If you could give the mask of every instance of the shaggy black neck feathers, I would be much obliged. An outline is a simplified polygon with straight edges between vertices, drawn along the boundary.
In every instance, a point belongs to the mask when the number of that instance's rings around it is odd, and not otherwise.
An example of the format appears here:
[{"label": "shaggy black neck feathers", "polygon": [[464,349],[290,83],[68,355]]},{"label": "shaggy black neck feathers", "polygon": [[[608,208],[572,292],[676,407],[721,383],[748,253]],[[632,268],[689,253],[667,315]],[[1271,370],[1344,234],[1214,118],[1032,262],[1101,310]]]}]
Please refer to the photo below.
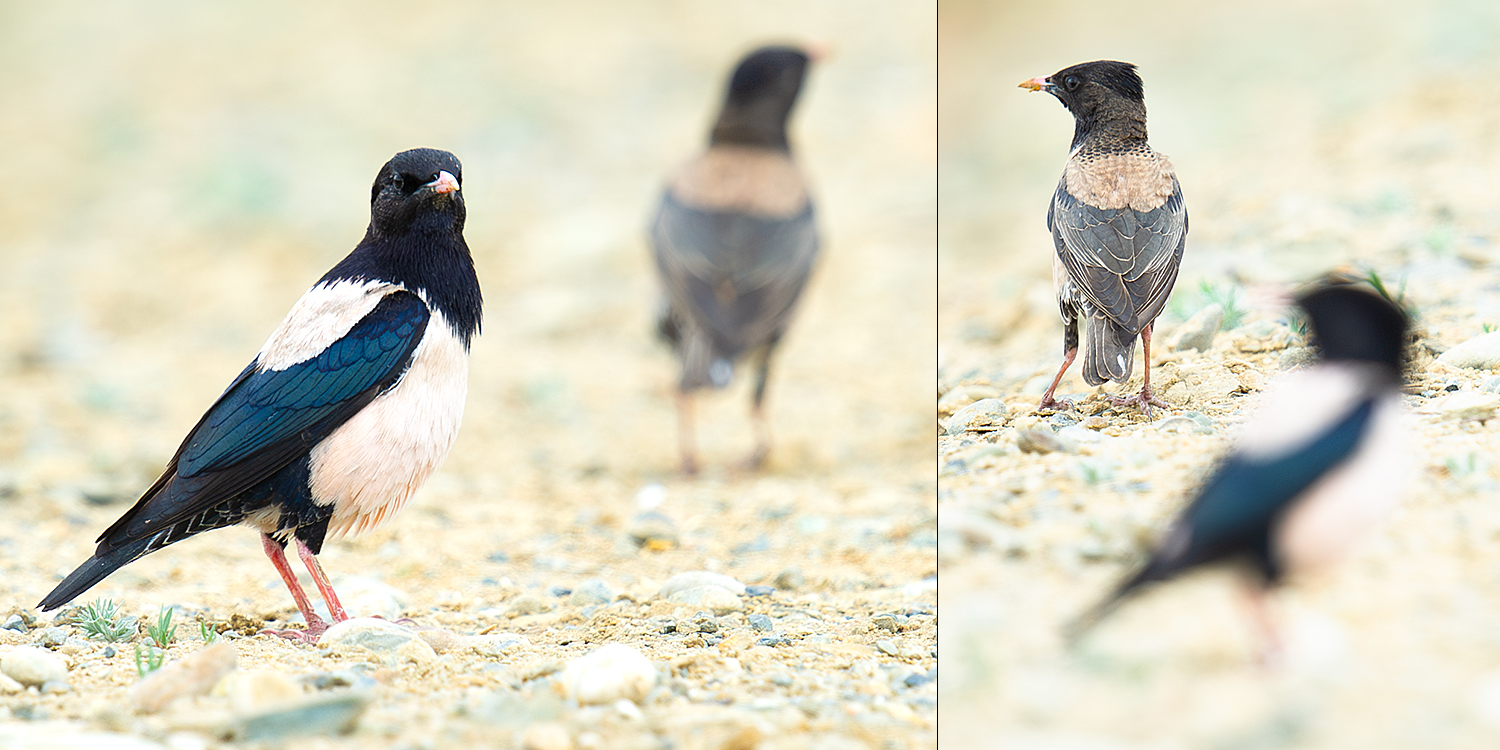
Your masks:
[{"label": "shaggy black neck feathers", "polygon": [[710,145],[743,145],[790,151],[786,130],[787,121],[802,86],[809,61],[808,55],[800,49],[778,46],[760,48],[747,55],[739,64],[731,77],[725,102],[711,132]]}]

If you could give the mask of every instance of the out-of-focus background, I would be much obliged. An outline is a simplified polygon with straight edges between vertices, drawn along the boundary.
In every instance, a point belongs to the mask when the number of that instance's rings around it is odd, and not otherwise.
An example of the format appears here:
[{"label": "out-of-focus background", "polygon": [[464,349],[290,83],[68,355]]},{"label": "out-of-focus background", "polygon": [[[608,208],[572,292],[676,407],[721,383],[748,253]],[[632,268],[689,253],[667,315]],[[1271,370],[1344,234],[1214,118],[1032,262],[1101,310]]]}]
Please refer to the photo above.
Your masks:
[{"label": "out-of-focus background", "polygon": [[[980,430],[951,429],[940,440],[943,744],[1021,748],[1485,747],[1500,739],[1500,516],[1495,505],[1497,422],[1464,420],[1466,404],[1494,411],[1497,362],[1459,368],[1432,357],[1500,323],[1500,5],[1456,0],[1424,3],[987,2],[944,0],[940,12],[940,410],[945,416],[987,397],[1007,405]],[[1228,575],[1204,574],[1138,598],[1071,653],[1062,648],[1058,626],[1092,603],[1129,569],[1202,479],[1270,380],[1306,355],[1271,294],[1335,267],[1378,279],[1417,311],[1423,342],[1408,401],[1418,413],[1413,439],[1422,473],[1404,507],[1348,566],[1279,598],[1279,612],[1288,646],[1284,663],[1268,670],[1255,665],[1256,642]],[[1061,361],[1062,327],[1052,295],[1046,209],[1067,155],[1073,119],[1054,98],[1017,89],[1018,82],[1096,58],[1134,62],[1144,78],[1151,144],[1173,160],[1185,194],[1191,226],[1177,288],[1159,324],[1153,379],[1173,408],[1148,425],[1136,412],[1087,404],[1109,426],[1098,432],[1032,411]],[[1221,329],[1202,352],[1168,345],[1185,320],[1212,303],[1225,309]],[[1078,439],[1067,453],[1022,453],[1016,433],[1041,427]],[[1092,396],[1074,365],[1059,394]]]},{"label": "out-of-focus background", "polygon": [[[463,160],[467,231],[486,298],[483,334],[475,341],[466,421],[449,461],[397,520],[367,539],[331,545],[322,558],[332,574],[372,577],[405,593],[407,612],[465,612],[455,629],[510,628],[531,638],[533,661],[565,660],[599,644],[567,635],[589,621],[556,595],[589,580],[648,601],[663,581],[681,570],[708,569],[781,588],[806,624],[789,640],[836,655],[837,667],[763,647],[770,662],[696,669],[704,682],[733,681],[683,701],[740,705],[751,692],[765,701],[754,735],[855,736],[867,726],[904,744],[931,744],[934,498],[931,421],[935,294],[936,9],[933,2],[564,2],[536,3],[192,2],[4,4],[0,15],[0,341],[0,609],[28,607],[92,549],[92,538],[147,485],[203,411],[251,357],[298,296],[363,236],[373,175],[394,152],[420,145],[448,149]],[[677,365],[653,336],[656,291],[645,231],[666,175],[703,146],[732,65],[759,43],[823,40],[834,54],[813,68],[791,124],[795,153],[814,184],[825,251],[774,369],[768,406],[776,443],[767,471],[745,476],[728,468],[751,449],[745,383],[700,400],[701,479],[678,478],[672,391]],[[291,606],[252,532],[212,532],[136,563],[86,595],[122,599],[135,614],[166,604],[213,618],[270,615]],[[75,680],[71,695],[31,697],[27,717],[80,717],[116,669],[107,659]],[[660,513],[681,537],[676,547],[655,554],[621,541],[640,512]],[[532,593],[558,606],[547,623],[487,622],[475,614]],[[621,633],[610,635],[665,661],[714,648]],[[870,630],[871,615],[899,614],[902,632]],[[440,717],[456,700],[416,681]],[[648,709],[647,735],[673,736]],[[418,730],[376,724],[379,737]]]}]

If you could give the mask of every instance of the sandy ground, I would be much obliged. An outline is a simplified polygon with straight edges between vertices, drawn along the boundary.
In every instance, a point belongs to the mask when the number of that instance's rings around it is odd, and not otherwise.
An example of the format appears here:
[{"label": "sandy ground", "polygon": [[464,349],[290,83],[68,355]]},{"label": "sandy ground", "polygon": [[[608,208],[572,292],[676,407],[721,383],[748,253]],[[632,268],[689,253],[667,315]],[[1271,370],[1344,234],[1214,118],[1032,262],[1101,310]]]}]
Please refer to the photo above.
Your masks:
[{"label": "sandy ground", "polygon": [[[398,150],[420,145],[447,148],[464,160],[468,231],[486,298],[484,333],[475,343],[465,424],[448,462],[395,521],[366,537],[329,544],[321,559],[332,575],[398,597],[397,614],[462,633],[516,632],[527,644],[499,656],[453,651],[425,664],[393,664],[371,654],[300,647],[265,637],[231,638],[243,670],[274,670],[301,679],[366,663],[371,701],[351,736],[298,739],[299,747],[510,747],[540,723],[562,728],[528,736],[533,747],[930,747],[936,742],[935,495],[931,430],[934,275],[935,12],[932,3],[670,3],[567,3],[430,5],[152,4],[129,9],[67,3],[0,9],[0,131],[9,175],[0,191],[0,612],[27,609],[91,551],[92,540],[150,481],[184,434],[306,287],[355,244],[367,220],[367,188],[378,166]],[[728,469],[751,445],[743,382],[700,408],[703,476],[676,476],[671,356],[650,337],[655,292],[643,233],[663,175],[699,147],[727,71],[740,53],[762,40],[828,39],[836,57],[813,72],[792,127],[819,201],[826,251],[773,375],[769,409],[777,442],[768,470],[751,476]],[[182,659],[202,647],[192,618],[285,621],[296,612],[250,531],[224,530],[196,537],[127,567],[83,597],[111,597],[136,616],[174,605],[187,621],[167,658]],[[0,695],[0,732],[66,720],[183,747],[220,746],[222,738],[191,719],[224,704],[211,696],[150,717],[119,710],[136,675],[129,648],[68,645],[70,693]],[[561,665],[607,642],[633,645],[658,664],[660,683],[638,709],[548,704]],[[661,633],[663,619],[693,620],[697,611],[656,596],[671,576],[706,569],[778,589],[716,619],[717,634]],[[675,526],[677,545],[640,550],[626,532],[649,509]],[[0,632],[0,649],[37,642],[40,629]],[[611,603],[590,605],[567,592],[602,583]],[[346,599],[352,610],[389,600],[373,595]],[[748,626],[757,613],[772,618],[770,634]],[[785,637],[785,646],[753,646],[760,636]]]},{"label": "sandy ground", "polygon": [[[1010,407],[999,429],[940,437],[941,735],[945,746],[1029,748],[1191,748],[1490,747],[1500,738],[1500,621],[1496,420],[1461,421],[1454,398],[1492,401],[1494,370],[1450,368],[1430,356],[1493,329],[1500,314],[1500,213],[1493,198],[1500,181],[1497,18],[1492,8],[1441,2],[1417,14],[1371,4],[1212,6],[1167,2],[1141,5],[945,3],[941,22],[940,394],[951,407],[988,395]],[[1276,604],[1287,646],[1283,663],[1268,670],[1256,664],[1257,643],[1229,574],[1211,571],[1154,591],[1123,608],[1073,651],[1064,649],[1058,630],[1123,576],[1207,473],[1271,379],[1300,360],[1300,343],[1267,295],[1335,267],[1375,272],[1415,307],[1425,334],[1407,402],[1414,412],[1415,488],[1387,525],[1337,572],[1286,591]],[[1246,317],[1205,352],[1158,350],[1154,373],[1174,408],[1150,425],[1137,412],[1106,410],[1073,369],[1061,386],[1105,425],[1073,453],[1023,454],[1015,442],[1024,429],[1066,428],[1070,418],[1033,415],[1036,401],[1060,362],[1061,327],[1051,295],[1045,208],[1065,156],[1071,120],[1053,99],[1016,90],[1015,82],[1101,56],[1137,62],[1145,78],[1153,145],[1174,158],[1192,217],[1186,258],[1160,338],[1216,295],[1235,292]]]}]

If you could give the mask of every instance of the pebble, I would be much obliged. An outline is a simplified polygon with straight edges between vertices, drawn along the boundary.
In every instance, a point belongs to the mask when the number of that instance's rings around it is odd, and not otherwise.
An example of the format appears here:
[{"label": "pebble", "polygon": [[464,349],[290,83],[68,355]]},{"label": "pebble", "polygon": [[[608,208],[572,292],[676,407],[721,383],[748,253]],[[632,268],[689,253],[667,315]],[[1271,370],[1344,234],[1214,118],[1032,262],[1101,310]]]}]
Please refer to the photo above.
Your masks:
[{"label": "pebble", "polygon": [[1494,375],[1486,378],[1483,382],[1480,390],[1487,393],[1493,393],[1500,392],[1500,375]]},{"label": "pebble", "polygon": [[1438,357],[1437,361],[1453,366],[1474,369],[1492,369],[1500,366],[1500,331],[1494,331],[1471,338],[1448,350]]},{"label": "pebble", "polygon": [[769,647],[790,646],[790,641],[783,637],[765,637],[756,641],[756,645]]},{"label": "pebble", "polygon": [[1446,396],[1427,405],[1421,412],[1436,415],[1443,419],[1454,420],[1486,420],[1494,417],[1500,405],[1500,395],[1460,391]]},{"label": "pebble", "polygon": [[794,567],[781,571],[773,580],[773,584],[779,589],[793,591],[798,589],[805,585],[806,581],[804,574],[799,567]]},{"label": "pebble", "polygon": [[569,605],[579,608],[596,605],[607,604],[615,599],[615,593],[604,581],[597,579],[591,579],[580,584],[569,596]]},{"label": "pebble", "polygon": [[394,620],[400,618],[409,600],[407,593],[378,579],[362,576],[343,576],[336,585],[336,590],[347,612],[360,612],[364,617],[378,615],[389,620]]},{"label": "pebble", "polygon": [[1185,416],[1173,416],[1155,423],[1155,428],[1158,432],[1181,434],[1213,434],[1213,428]]},{"label": "pebble", "polygon": [[751,597],[761,597],[773,595],[777,589],[773,586],[759,585],[747,585],[745,588],[745,595]]},{"label": "pebble", "polygon": [[1056,435],[1059,440],[1065,443],[1070,441],[1076,444],[1098,443],[1106,439],[1106,437],[1077,424],[1073,424],[1061,428],[1057,431]]},{"label": "pebble", "polygon": [[0,625],[0,629],[12,630],[23,633],[27,632],[27,626],[23,618],[18,614],[12,614],[3,621]]},{"label": "pebble", "polygon": [[780,687],[789,687],[794,683],[794,679],[791,675],[784,672],[778,672],[771,675],[770,679],[772,683]]},{"label": "pebble", "polygon": [[73,687],[65,680],[49,680],[41,686],[40,691],[43,694],[58,694],[70,692]]},{"label": "pebble", "polygon": [[636,648],[622,644],[609,644],[571,661],[563,671],[560,680],[566,695],[582,705],[610,704],[623,698],[640,704],[657,682],[657,672],[654,664]]},{"label": "pebble", "polygon": [[636,515],[631,521],[625,532],[627,537],[637,547],[654,551],[671,549],[678,546],[680,539],[676,524],[670,517],[655,511],[648,511]]},{"label": "pebble", "polygon": [[1111,425],[1108,419],[1095,415],[1084,418],[1079,424],[1083,427],[1090,430],[1101,430]]},{"label": "pebble", "polygon": [[229,733],[232,739],[250,742],[279,740],[288,737],[317,734],[347,734],[353,731],[369,702],[368,694],[361,691],[350,691],[336,694],[306,698],[293,705],[242,718]]},{"label": "pebble", "polygon": [[60,626],[43,629],[36,642],[42,646],[48,648],[56,648],[62,645],[67,641],[68,635],[68,630]]},{"label": "pebble", "polygon": [[536,614],[550,611],[554,607],[533,594],[522,594],[512,599],[506,609],[506,615],[512,617]]},{"label": "pebble", "polygon": [[747,619],[752,629],[758,632],[772,632],[774,625],[770,617],[764,614],[756,613],[749,615]]},{"label": "pebble", "polygon": [[714,617],[704,612],[700,612],[695,614],[692,620],[692,627],[694,632],[705,633],[717,633],[719,629],[718,624]]},{"label": "pebble", "polygon": [[1019,449],[1025,453],[1045,454],[1057,452],[1066,453],[1077,453],[1077,444],[1070,440],[1060,437],[1047,428],[1030,427],[1018,430],[1016,436],[1016,442]]},{"label": "pebble", "polygon": [[1168,343],[1169,348],[1174,351],[1194,350],[1205,351],[1210,349],[1223,321],[1224,308],[1216,303],[1211,303],[1200,310],[1177,328]]},{"label": "pebble", "polygon": [[888,655],[895,656],[900,656],[901,652],[897,645],[894,641],[887,639],[878,639],[874,645],[879,651]]},{"label": "pebble", "polygon": [[131,698],[137,709],[147,713],[158,712],[179,698],[207,695],[218,681],[238,668],[238,653],[229,643],[219,642],[201,649],[181,659],[169,663],[147,676],[131,689]]},{"label": "pebble", "polygon": [[530,640],[521,635],[513,633],[493,633],[463,637],[463,647],[482,657],[497,659],[526,646],[530,646]]},{"label": "pebble", "polygon": [[226,696],[234,710],[241,715],[248,715],[267,710],[271,707],[291,704],[301,698],[304,694],[301,684],[290,676],[281,672],[269,670],[233,671],[213,686],[213,694]]},{"label": "pebble", "polygon": [[872,625],[876,628],[892,633],[898,632],[899,626],[894,616],[887,614],[880,614],[872,618]]},{"label": "pebble", "polygon": [[66,681],[68,666],[62,657],[44,649],[32,646],[19,646],[8,651],[0,660],[0,672],[25,686],[41,686],[50,681]]},{"label": "pebble", "polygon": [[669,599],[676,593],[685,590],[701,587],[710,586],[721,588],[737,596],[745,594],[745,585],[734,578],[723,574],[700,570],[680,573],[669,579],[661,588],[659,596]]},{"label": "pebble", "polygon": [[997,398],[1001,395],[999,391],[991,386],[975,384],[957,386],[948,390],[938,399],[938,410],[940,415],[945,416],[950,415],[968,405],[983,399]]},{"label": "pebble", "polygon": [[24,690],[25,686],[9,676],[4,674],[0,674],[0,694],[13,694]]},{"label": "pebble", "polygon": [[990,431],[998,429],[1004,425],[1008,409],[1005,403],[995,398],[985,398],[971,403],[955,412],[945,424],[945,433],[949,435],[958,434],[967,431]]},{"label": "pebble", "polygon": [[919,687],[934,681],[935,677],[930,674],[918,673],[912,673],[903,680],[903,684],[907,687],[912,688]]},{"label": "pebble", "polygon": [[358,688],[362,689],[375,687],[376,681],[357,669],[352,668],[331,672],[321,672],[303,676],[301,680],[318,691],[340,688]]},{"label": "pebble", "polygon": [[737,596],[718,586],[699,586],[677,591],[667,599],[671,602],[710,610],[716,615],[722,615],[743,610],[742,600]]},{"label": "pebble", "polygon": [[1284,371],[1315,361],[1316,356],[1313,350],[1307,347],[1293,347],[1282,353],[1278,359],[1278,369]]},{"label": "pebble", "polygon": [[387,660],[402,663],[410,662],[422,664],[429,663],[437,657],[434,649],[414,631],[384,620],[372,618],[354,618],[333,625],[321,637],[320,644],[324,646],[356,646],[365,648],[380,655]]}]

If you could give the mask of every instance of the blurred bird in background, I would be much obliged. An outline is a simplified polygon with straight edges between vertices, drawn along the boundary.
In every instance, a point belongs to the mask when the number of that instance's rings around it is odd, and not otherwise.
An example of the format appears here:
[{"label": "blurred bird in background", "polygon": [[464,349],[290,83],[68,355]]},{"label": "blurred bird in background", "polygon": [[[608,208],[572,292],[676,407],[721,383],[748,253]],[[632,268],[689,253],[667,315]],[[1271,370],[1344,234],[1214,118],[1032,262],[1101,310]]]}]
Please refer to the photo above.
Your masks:
[{"label": "blurred bird in background", "polygon": [[316,557],[327,537],[362,532],[381,524],[404,505],[447,455],[459,428],[466,396],[470,342],[480,329],[483,298],[464,234],[465,211],[460,161],[444,150],[416,149],[397,154],[380,169],[371,191],[371,220],[363,240],[299,300],[252,361],[194,427],[160,477],[124,515],[100,535],[96,552],[39,603],[44,611],[61,607],[119,568],[143,556],[200,532],[244,523],[262,533],[264,550],[291,592],[306,621],[306,630],[266,631],[295,640],[314,643],[328,626],[315,612],[286,559],[283,548],[292,541],[337,622],[348,618]]},{"label": "blurred bird in background", "polygon": [[1233,448],[1191,503],[1180,514],[1142,568],[1119,585],[1108,598],[1069,626],[1069,636],[1075,640],[1132,594],[1202,565],[1224,561],[1242,562],[1251,575],[1250,608],[1265,641],[1265,656],[1279,652],[1279,638],[1264,605],[1264,593],[1291,575],[1314,572],[1343,557],[1353,542],[1384,516],[1400,497],[1410,473],[1400,397],[1408,321],[1400,308],[1364,285],[1324,282],[1296,300],[1306,313],[1319,357],[1315,364],[1286,375],[1271,389]]},{"label": "blurred bird in background", "polygon": [[682,471],[691,475],[697,471],[693,394],[702,387],[723,388],[731,382],[736,362],[748,355],[755,370],[751,412],[756,444],[746,463],[754,469],[764,464],[772,443],[763,408],[771,355],[786,330],[815,261],[819,245],[809,188],[791,153],[786,126],[811,61],[820,57],[815,50],[773,45],[753,51],[740,62],[730,78],[727,95],[710,135],[708,148],[672,175],[650,230],[664,296],[657,330],[674,348],[681,363],[677,402]]},{"label": "blurred bird in background", "polygon": [[1053,279],[1065,331],[1063,364],[1039,403],[1038,410],[1072,408],[1070,402],[1053,398],[1059,382],[1075,358],[1079,347],[1078,317],[1085,319],[1084,380],[1093,387],[1110,380],[1125,384],[1132,375],[1135,340],[1138,335],[1143,345],[1144,385],[1137,396],[1112,399],[1114,406],[1137,404],[1150,420],[1152,406],[1168,406],[1152,394],[1150,376],[1152,324],[1164,307],[1177,276],[1189,224],[1180,188],[1169,159],[1148,146],[1142,82],[1133,64],[1113,61],[1096,61],[1068,67],[1052,75],[1023,81],[1020,87],[1052,94],[1073,114],[1076,123],[1068,161],[1048,211],[1048,227],[1054,238]]}]

